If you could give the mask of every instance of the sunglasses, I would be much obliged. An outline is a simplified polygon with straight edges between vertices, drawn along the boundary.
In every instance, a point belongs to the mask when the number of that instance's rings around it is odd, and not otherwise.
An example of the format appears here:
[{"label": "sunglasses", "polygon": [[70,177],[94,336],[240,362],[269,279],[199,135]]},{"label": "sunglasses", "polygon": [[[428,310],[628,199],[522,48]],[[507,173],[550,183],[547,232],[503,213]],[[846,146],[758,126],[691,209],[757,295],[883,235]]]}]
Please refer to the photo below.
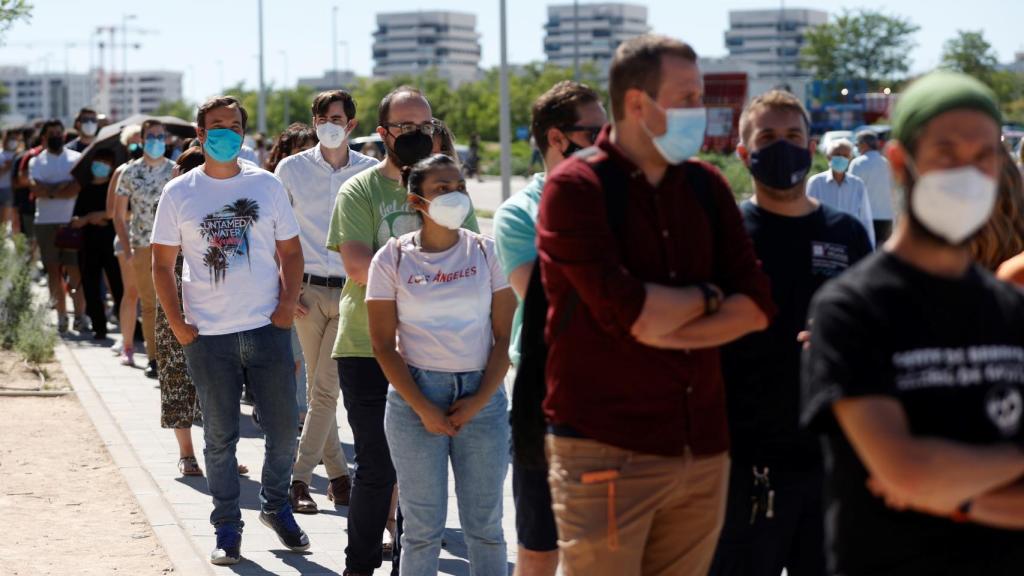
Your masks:
[{"label": "sunglasses", "polygon": [[590,144],[594,144],[604,126],[594,126],[572,125],[560,128],[563,133],[582,132],[586,134]]}]

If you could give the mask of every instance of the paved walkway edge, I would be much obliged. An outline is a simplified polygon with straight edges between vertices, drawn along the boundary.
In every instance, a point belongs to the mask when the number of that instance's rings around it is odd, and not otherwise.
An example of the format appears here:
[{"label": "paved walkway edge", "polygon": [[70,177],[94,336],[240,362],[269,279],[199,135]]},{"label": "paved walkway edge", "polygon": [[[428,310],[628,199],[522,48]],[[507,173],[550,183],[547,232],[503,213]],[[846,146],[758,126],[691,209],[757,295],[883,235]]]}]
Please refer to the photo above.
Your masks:
[{"label": "paved walkway edge", "polygon": [[[61,342],[54,351],[80,401],[126,483],[139,504],[148,521],[172,563],[176,572],[183,575],[215,575],[202,550],[196,549],[178,517],[149,473],[141,464],[134,450],[79,364],[73,352]],[[137,473],[126,474],[125,470],[132,470]],[[175,522],[167,522],[172,517]]]}]

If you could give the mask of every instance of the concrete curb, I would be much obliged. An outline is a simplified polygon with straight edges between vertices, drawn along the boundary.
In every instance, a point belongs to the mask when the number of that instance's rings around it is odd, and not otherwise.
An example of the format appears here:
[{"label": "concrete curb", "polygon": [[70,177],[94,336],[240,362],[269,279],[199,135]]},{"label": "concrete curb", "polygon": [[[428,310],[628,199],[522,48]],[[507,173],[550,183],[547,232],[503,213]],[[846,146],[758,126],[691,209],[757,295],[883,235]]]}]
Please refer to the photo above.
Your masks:
[{"label": "concrete curb", "polygon": [[212,576],[216,574],[203,553],[194,546],[192,540],[183,528],[181,522],[151,476],[142,465],[132,447],[69,348],[61,341],[54,352],[79,400],[99,434],[118,469],[141,508],[172,563],[176,572],[185,575],[205,575]]}]

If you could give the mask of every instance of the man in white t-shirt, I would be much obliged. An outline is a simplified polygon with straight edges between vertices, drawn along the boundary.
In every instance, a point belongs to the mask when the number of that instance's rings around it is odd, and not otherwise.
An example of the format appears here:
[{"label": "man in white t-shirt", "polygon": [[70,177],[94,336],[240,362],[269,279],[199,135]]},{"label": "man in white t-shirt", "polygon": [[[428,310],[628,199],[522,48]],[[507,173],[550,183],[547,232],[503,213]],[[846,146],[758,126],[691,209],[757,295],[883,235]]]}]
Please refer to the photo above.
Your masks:
[{"label": "man in white t-shirt", "polygon": [[40,140],[46,149],[30,160],[28,167],[31,184],[30,190],[36,201],[35,232],[40,251],[41,260],[47,273],[50,296],[58,315],[58,330],[62,333],[67,331],[66,295],[63,280],[63,272],[67,271],[73,293],[76,319],[74,328],[80,331],[86,328],[84,312],[84,296],[77,288],[80,284],[76,251],[57,247],[58,231],[71,222],[76,197],[80,190],[80,184],[71,176],[71,168],[80,157],[80,153],[64,147],[65,132],[63,124],[55,119],[44,123],[40,131]]},{"label": "man in white t-shirt", "polygon": [[[216,529],[216,544],[210,559],[216,565],[236,564],[239,560],[242,526],[235,450],[239,434],[238,409],[243,383],[252,391],[266,440],[262,480],[260,521],[275,531],[282,544],[296,552],[308,549],[309,540],[295,522],[287,497],[294,452],[297,413],[291,331],[300,286],[303,263],[298,227],[282,183],[269,172],[237,161],[247,117],[245,110],[234,97],[218,97],[205,102],[197,112],[197,134],[205,155],[204,165],[168,182],[158,206],[151,239],[155,288],[173,333],[183,347],[204,416],[205,458],[209,487],[215,506],[210,518]],[[184,317],[179,311],[174,274],[175,261],[180,249],[183,255],[182,290]]]},{"label": "man in white t-shirt", "polygon": [[340,253],[326,249],[326,238],[336,197],[342,184],[355,175],[378,164],[377,160],[348,149],[348,136],[356,126],[356,104],[348,92],[341,90],[321,92],[312,102],[312,118],[319,141],[318,145],[282,160],[277,166],[276,174],[287,190],[299,227],[305,266],[296,322],[296,327],[306,365],[308,408],[299,444],[289,496],[294,512],[315,513],[319,511],[309,492],[313,470],[322,459],[329,478],[327,497],[337,505],[348,506],[351,486],[346,458],[339,439],[336,412],[340,392],[337,365],[330,356],[338,330],[341,294],[346,278]]}]

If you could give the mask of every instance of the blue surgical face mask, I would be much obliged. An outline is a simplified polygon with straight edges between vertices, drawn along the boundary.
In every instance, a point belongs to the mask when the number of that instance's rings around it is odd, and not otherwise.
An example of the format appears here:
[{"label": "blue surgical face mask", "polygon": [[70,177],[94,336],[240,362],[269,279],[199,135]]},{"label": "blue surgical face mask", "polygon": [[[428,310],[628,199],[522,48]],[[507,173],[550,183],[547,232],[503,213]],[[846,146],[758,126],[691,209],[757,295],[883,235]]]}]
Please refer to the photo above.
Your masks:
[{"label": "blue surgical face mask", "polygon": [[651,139],[655,147],[667,163],[674,165],[680,164],[700,151],[704,141],[707,122],[706,108],[674,108],[664,109],[648,95],[648,99],[666,115],[666,132],[659,136],[655,136],[644,123],[640,124]]},{"label": "blue surgical face mask", "polygon": [[209,129],[206,134],[206,141],[203,146],[204,150],[208,156],[216,162],[227,163],[236,159],[240,151],[243,140],[243,136],[230,129],[225,128]]},{"label": "blue surgical face mask", "polygon": [[848,168],[850,163],[849,159],[843,156],[832,156],[829,161],[830,168],[836,172],[841,173],[845,173]]},{"label": "blue surgical face mask", "polygon": [[162,138],[146,138],[144,146],[144,153],[151,158],[155,159],[163,156],[166,149],[165,142]]},{"label": "blue surgical face mask", "polygon": [[110,176],[112,169],[110,165],[104,162],[94,161],[91,165],[91,172],[94,177],[98,179],[104,179]]}]

